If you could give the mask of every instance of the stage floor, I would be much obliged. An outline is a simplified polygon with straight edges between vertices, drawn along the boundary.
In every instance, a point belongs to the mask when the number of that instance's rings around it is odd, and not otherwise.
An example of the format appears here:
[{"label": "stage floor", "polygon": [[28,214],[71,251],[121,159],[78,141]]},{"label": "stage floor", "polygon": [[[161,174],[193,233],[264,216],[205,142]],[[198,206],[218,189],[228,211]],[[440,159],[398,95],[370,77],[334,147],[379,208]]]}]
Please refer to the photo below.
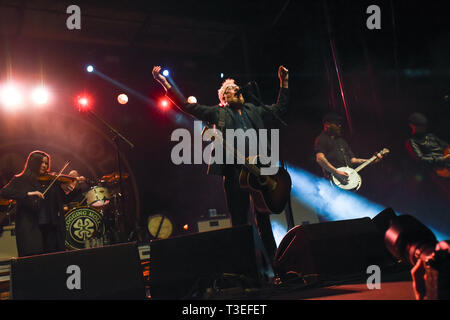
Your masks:
[{"label": "stage floor", "polygon": [[369,289],[367,283],[367,278],[360,276],[343,276],[339,279],[338,277],[332,281],[324,281],[314,284],[306,286],[300,283],[296,289],[294,285],[286,285],[285,290],[282,285],[276,294],[270,299],[281,300],[415,300],[410,272],[410,270],[404,266],[397,266],[397,270],[391,270],[381,275],[380,289]]},{"label": "stage floor", "polygon": [[381,288],[377,289],[369,290],[366,284],[354,284],[338,285],[326,287],[306,289],[278,295],[272,299],[279,300],[415,300],[411,281],[398,281],[394,282],[387,282],[381,283]]}]

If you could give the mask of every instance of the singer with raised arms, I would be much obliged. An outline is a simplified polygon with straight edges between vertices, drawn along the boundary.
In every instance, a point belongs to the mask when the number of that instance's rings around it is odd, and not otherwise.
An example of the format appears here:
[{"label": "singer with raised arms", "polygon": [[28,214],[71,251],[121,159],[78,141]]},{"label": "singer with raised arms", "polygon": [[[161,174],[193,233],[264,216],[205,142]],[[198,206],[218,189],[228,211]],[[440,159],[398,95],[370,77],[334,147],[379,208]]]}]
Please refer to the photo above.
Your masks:
[{"label": "singer with raised arms", "polygon": [[[245,101],[240,89],[233,79],[226,79],[218,91],[219,105],[209,106],[193,103],[188,103],[182,94],[162,75],[160,66],[154,66],[153,71],[153,77],[165,88],[167,95],[176,106],[183,111],[211,125],[215,125],[224,133],[228,129],[236,130],[241,129],[245,131],[253,128],[257,133],[261,129],[265,129],[269,121],[275,123],[276,119],[287,112],[288,106],[288,70],[283,66],[278,67],[278,75],[280,86],[278,98],[276,103],[268,106],[256,105]],[[223,176],[223,184],[228,208],[233,226],[245,225],[249,224],[250,197],[253,200],[252,206],[253,216],[266,250],[268,259],[271,264],[277,247],[274,238],[270,221],[269,214],[260,212],[255,204],[255,198],[251,197],[249,191],[242,188],[240,184],[241,165],[235,164],[224,164],[210,163],[208,167],[208,174]]]}]

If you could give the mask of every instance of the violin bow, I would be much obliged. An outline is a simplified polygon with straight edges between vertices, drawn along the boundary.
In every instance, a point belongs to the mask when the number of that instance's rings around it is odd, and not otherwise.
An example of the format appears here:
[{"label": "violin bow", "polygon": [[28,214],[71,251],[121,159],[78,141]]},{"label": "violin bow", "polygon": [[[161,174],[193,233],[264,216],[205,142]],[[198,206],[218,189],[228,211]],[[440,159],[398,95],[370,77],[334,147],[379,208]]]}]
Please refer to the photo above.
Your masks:
[{"label": "violin bow", "polygon": [[67,167],[70,163],[70,161],[67,161],[65,165],[63,167],[59,172],[58,174],[49,185],[43,193],[43,195],[45,195],[51,187],[61,175],[62,173]]}]

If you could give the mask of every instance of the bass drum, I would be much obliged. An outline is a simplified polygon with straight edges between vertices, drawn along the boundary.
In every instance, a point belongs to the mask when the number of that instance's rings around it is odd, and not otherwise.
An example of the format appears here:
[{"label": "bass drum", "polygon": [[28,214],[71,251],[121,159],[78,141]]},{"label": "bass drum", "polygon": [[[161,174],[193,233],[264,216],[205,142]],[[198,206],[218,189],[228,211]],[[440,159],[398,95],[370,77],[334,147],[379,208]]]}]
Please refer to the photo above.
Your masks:
[{"label": "bass drum", "polygon": [[97,238],[102,237],[104,233],[103,216],[98,211],[88,207],[76,207],[67,212],[65,216],[66,238],[66,246],[69,250],[84,249],[86,241],[92,238]]}]

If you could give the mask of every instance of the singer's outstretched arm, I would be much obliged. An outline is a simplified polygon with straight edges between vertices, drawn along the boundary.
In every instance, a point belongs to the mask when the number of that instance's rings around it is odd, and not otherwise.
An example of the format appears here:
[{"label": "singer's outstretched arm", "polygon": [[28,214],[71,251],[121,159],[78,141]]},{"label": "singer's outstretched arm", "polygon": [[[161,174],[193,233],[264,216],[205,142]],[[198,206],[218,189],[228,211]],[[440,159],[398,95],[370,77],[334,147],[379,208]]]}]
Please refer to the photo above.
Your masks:
[{"label": "singer's outstretched arm", "polygon": [[161,73],[161,66],[154,66],[152,73],[154,78],[165,88],[167,97],[182,111],[191,115],[200,120],[205,121],[212,124],[217,124],[218,118],[218,105],[214,106],[207,106],[196,103],[189,103],[180,91],[176,87],[172,86],[169,82]]},{"label": "singer's outstretched arm", "polygon": [[279,116],[284,114],[287,112],[289,103],[289,95],[288,84],[289,74],[288,70],[284,66],[280,66],[278,70],[278,77],[280,81],[280,88],[277,101],[275,104],[270,105],[265,108],[258,108],[261,115],[263,119],[271,121],[274,120],[273,113],[275,113]]}]

